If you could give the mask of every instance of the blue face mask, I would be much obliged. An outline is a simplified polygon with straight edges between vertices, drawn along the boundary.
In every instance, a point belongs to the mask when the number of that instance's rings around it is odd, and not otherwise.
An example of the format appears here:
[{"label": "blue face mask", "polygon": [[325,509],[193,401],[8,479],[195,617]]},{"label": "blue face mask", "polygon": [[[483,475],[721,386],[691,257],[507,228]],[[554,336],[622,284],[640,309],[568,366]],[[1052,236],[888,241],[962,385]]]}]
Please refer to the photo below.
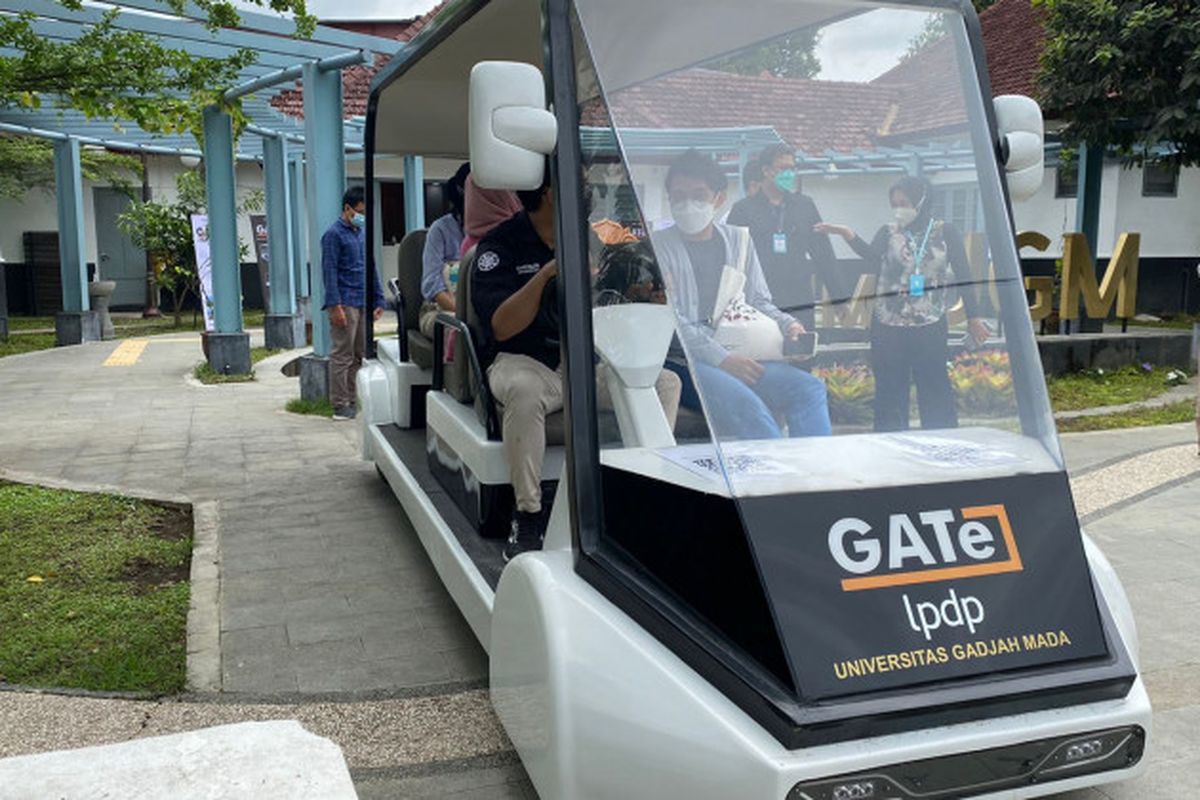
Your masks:
[{"label": "blue face mask", "polygon": [[355,227],[362,229],[365,225],[366,218],[364,214],[356,212],[353,216],[351,222]]},{"label": "blue face mask", "polygon": [[795,193],[797,186],[797,175],[793,169],[784,169],[775,174],[774,181],[775,185],[782,191],[790,193]]}]

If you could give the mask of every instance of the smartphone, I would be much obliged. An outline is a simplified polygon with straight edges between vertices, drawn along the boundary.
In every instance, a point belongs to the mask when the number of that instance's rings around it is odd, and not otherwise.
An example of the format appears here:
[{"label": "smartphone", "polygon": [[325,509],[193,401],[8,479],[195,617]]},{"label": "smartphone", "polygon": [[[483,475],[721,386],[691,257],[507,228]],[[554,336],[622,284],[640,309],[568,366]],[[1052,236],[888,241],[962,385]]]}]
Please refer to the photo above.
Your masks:
[{"label": "smartphone", "polygon": [[795,339],[785,337],[783,345],[783,353],[785,357],[806,358],[811,358],[815,353],[817,345],[817,332],[806,332],[801,334]]}]

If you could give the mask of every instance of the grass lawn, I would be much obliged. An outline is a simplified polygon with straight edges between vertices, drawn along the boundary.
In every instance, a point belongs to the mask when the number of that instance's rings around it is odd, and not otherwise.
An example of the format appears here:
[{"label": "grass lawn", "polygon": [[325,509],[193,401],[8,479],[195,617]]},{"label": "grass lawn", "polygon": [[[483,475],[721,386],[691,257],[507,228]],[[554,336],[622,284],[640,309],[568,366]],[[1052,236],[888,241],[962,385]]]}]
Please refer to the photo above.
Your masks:
[{"label": "grass lawn", "polygon": [[1156,322],[1130,321],[1129,327],[1150,327],[1191,330],[1193,326],[1193,323],[1200,322],[1200,316],[1196,315],[1181,314],[1170,316],[1164,316],[1160,321]]},{"label": "grass lawn", "polygon": [[8,356],[48,349],[55,347],[55,335],[51,333],[14,333],[10,332],[10,336],[6,339],[0,339],[0,357]]},{"label": "grass lawn", "polygon": [[[0,340],[0,357],[53,348],[55,343],[53,317],[41,316],[36,317],[10,316],[9,320],[10,336],[7,341]],[[180,327],[175,327],[173,316],[167,314],[162,317],[146,319],[114,317],[115,338],[125,338],[198,332],[203,330],[203,318],[199,315],[194,322],[193,315],[189,312],[183,316]],[[265,312],[260,310],[249,310],[244,312],[244,328],[262,327]]]},{"label": "grass lawn", "polygon": [[1169,368],[1155,367],[1150,370],[1130,366],[1114,370],[1093,370],[1049,377],[1048,384],[1052,406],[1055,411],[1065,411],[1121,404],[1145,400],[1158,396],[1172,388],[1167,379]]},{"label": "grass lawn", "polygon": [[1113,414],[1080,417],[1056,421],[1059,433],[1066,433],[1162,425],[1194,421],[1196,414],[1195,403],[1191,400],[1186,400],[1160,407],[1141,409]]},{"label": "grass lawn", "polygon": [[79,688],[92,690],[167,693],[183,690],[186,679],[186,622],[188,609],[192,527],[191,512],[112,495],[87,494],[0,482],[0,680],[20,685]]},{"label": "grass lawn", "polygon": [[207,361],[197,364],[192,373],[194,378],[204,384],[208,385],[251,382],[255,380],[254,370],[247,374],[225,374],[214,371]]},{"label": "grass lawn", "polygon": [[289,400],[285,407],[288,412],[306,415],[314,415],[328,417],[332,417],[334,412],[333,406],[328,399],[324,399],[317,401],[307,401],[300,398]]},{"label": "grass lawn", "polygon": [[[249,382],[255,380],[255,374],[253,370],[248,374],[237,374],[227,375],[214,371],[207,362],[201,362],[193,369],[193,377],[207,385],[217,384]],[[251,347],[251,361],[253,365],[267,358],[284,351],[276,348],[258,347]]]},{"label": "grass lawn", "polygon": [[267,358],[284,351],[279,348],[255,347],[251,347],[251,358],[252,364],[256,364]]}]

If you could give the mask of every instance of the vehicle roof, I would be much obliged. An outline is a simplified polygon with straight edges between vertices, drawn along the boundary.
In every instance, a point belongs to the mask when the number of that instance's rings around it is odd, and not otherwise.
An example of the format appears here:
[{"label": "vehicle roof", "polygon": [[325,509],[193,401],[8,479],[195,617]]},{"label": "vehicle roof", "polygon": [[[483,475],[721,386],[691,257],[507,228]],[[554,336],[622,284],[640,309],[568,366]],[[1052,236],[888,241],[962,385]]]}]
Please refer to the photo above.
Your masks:
[{"label": "vehicle roof", "polygon": [[[376,112],[375,153],[467,158],[467,110],[469,73],[474,64],[486,60],[511,60],[543,66],[541,0],[460,0],[447,6],[374,80],[370,97]],[[577,4],[595,61],[603,65],[605,90],[611,91],[738,49],[746,43],[765,40],[784,32],[847,14],[846,4],[814,1],[779,3],[772,14],[747,14],[745,8],[725,0],[594,0]],[[583,100],[595,92],[595,86],[581,86],[578,93]]]},{"label": "vehicle roof", "polygon": [[460,0],[447,6],[416,38],[403,48],[373,82],[368,108],[375,107],[375,154],[437,156],[460,159],[468,157],[468,89],[470,69],[483,60],[509,60],[542,65],[541,0]]}]

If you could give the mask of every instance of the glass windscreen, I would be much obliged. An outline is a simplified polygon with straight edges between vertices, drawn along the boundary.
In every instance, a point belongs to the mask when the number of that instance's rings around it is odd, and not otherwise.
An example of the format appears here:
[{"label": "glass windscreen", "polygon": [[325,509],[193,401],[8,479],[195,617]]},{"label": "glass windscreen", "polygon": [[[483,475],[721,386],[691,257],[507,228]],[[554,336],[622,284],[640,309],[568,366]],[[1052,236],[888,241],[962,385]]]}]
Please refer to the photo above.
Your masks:
[{"label": "glass windscreen", "polygon": [[[957,13],[859,3],[761,2],[731,12],[714,4],[678,6],[679,16],[658,26],[629,26],[594,2],[579,5],[590,56],[579,69],[581,135],[590,194],[596,305],[662,302],[673,311],[677,328],[663,365],[682,384],[679,411],[673,417],[675,447],[657,447],[656,464],[643,453],[609,454],[697,486],[714,482],[736,496],[959,480],[1061,469],[993,154],[962,19]],[[721,21],[721,37],[707,28]]]},{"label": "glass windscreen", "polygon": [[936,8],[858,2],[577,0],[576,63],[598,382],[597,421],[604,524],[596,546],[631,560],[688,610],[805,698],[831,697],[1103,655],[1105,644],[1049,408],[974,60],[961,14]]}]

